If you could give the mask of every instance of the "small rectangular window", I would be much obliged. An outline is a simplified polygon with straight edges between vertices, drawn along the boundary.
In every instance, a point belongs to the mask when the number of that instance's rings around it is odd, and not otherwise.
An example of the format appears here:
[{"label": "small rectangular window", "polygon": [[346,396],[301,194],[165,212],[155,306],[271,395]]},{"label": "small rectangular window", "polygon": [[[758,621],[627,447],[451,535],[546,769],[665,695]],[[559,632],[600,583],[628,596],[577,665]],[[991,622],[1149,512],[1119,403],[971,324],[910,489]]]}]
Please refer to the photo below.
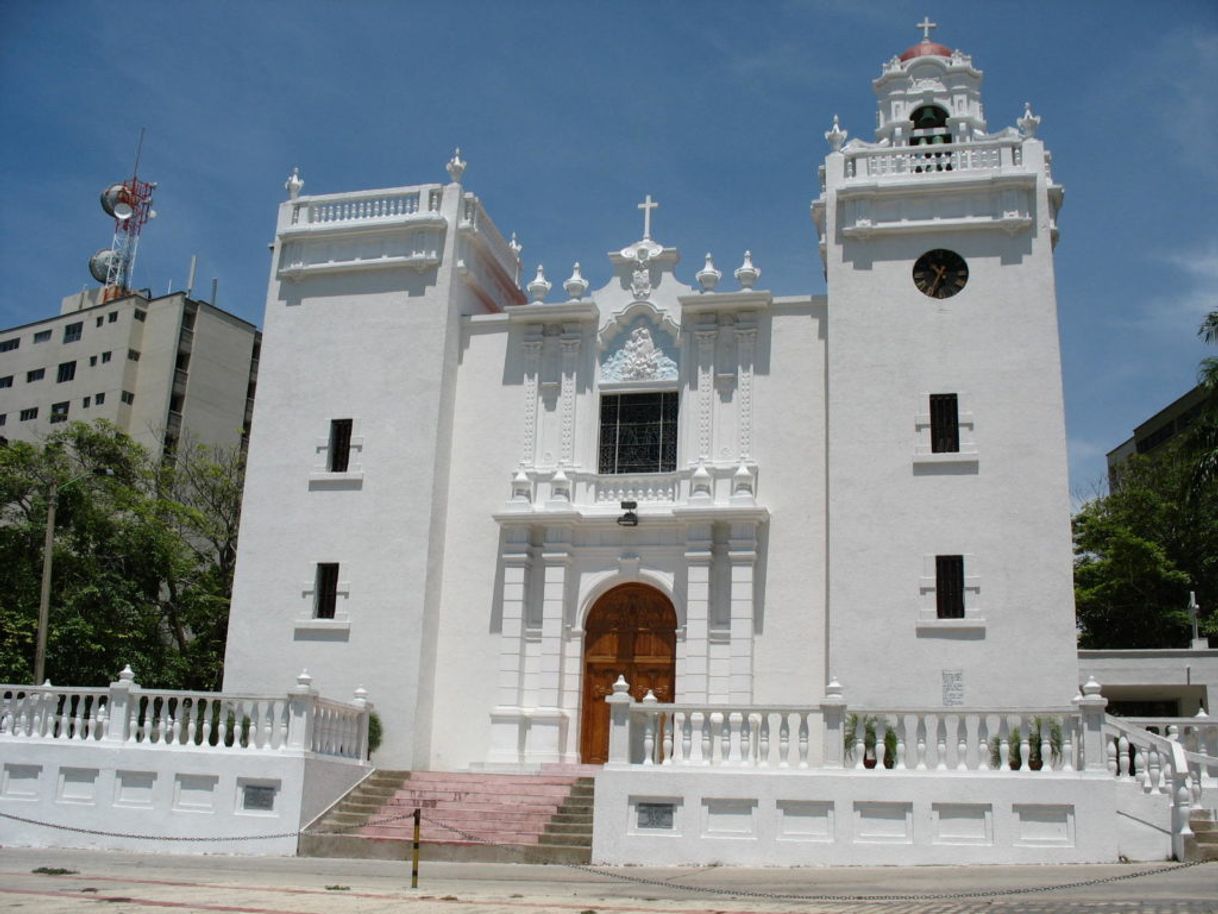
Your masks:
[{"label": "small rectangular window", "polygon": [[933,453],[952,453],[959,452],[959,422],[957,394],[930,394],[931,442]]},{"label": "small rectangular window", "polygon": [[936,595],[937,617],[942,619],[965,618],[964,596],[964,564],[962,555],[937,555],[936,560]]},{"label": "small rectangular window", "polygon": [[104,404],[105,400],[105,392],[100,392],[95,395],[94,401],[95,400],[96,405],[100,405]]},{"label": "small rectangular window", "polygon": [[331,619],[335,618],[339,567],[339,563],[318,563],[316,572],[315,595],[315,617],[321,619]]},{"label": "small rectangular window", "polygon": [[62,383],[71,381],[75,378],[76,362],[72,361],[59,364],[57,374],[57,383]]},{"label": "small rectangular window", "polygon": [[19,348],[20,341],[20,337],[17,337],[2,341],[0,341],[0,352],[6,352],[15,350]]},{"label": "small rectangular window", "polygon": [[121,392],[121,401],[125,404],[132,404],[134,400],[134,394],[131,392],[125,390]]},{"label": "small rectangular window", "polygon": [[128,353],[128,359],[132,361],[139,361],[140,357],[140,352],[129,348]]},{"label": "small rectangular window", "polygon": [[107,318],[108,322],[112,323],[117,321],[118,315],[117,311],[113,311],[108,314]]},{"label": "small rectangular window", "polygon": [[13,376],[9,375],[10,376],[0,377],[0,389],[5,388],[11,388],[13,384]]},{"label": "small rectangular window", "polygon": [[110,351],[106,351],[101,354],[101,361],[103,364],[111,361],[111,357],[112,353]]},{"label": "small rectangular window", "polygon": [[83,324],[82,322],[75,322],[65,326],[64,330],[63,341],[65,343],[75,342],[81,339]]},{"label": "small rectangular window", "polygon": [[273,786],[261,785],[247,785],[243,789],[243,809],[259,811],[273,811],[276,790]]},{"label": "small rectangular window", "polygon": [[99,315],[96,319],[96,327],[102,327],[104,323],[104,317]]},{"label": "small rectangular window", "polygon": [[32,383],[42,379],[45,375],[45,369],[39,368],[27,372],[26,379],[26,383]]},{"label": "small rectangular window", "polygon": [[329,452],[328,471],[333,472],[347,472],[349,467],[349,460],[353,423],[353,419],[337,419],[331,421],[329,444]]},{"label": "small rectangular window", "polygon": [[91,355],[89,361],[90,367],[96,366],[98,361],[98,355]]},{"label": "small rectangular window", "polygon": [[38,407],[33,407],[20,410],[19,421],[29,421],[37,418],[38,414]]},{"label": "small rectangular window", "polygon": [[136,320],[141,322],[145,321],[146,312],[138,308],[134,310],[133,315]]},{"label": "small rectangular window", "polygon": [[90,407],[91,403],[91,396],[85,396],[82,400],[82,408],[86,409]]},{"label": "small rectangular window", "polygon": [[39,344],[47,342],[51,339],[52,331],[48,329],[42,331],[36,332],[33,337],[33,341],[35,344]]},{"label": "small rectangular window", "polygon": [[69,407],[68,401],[53,404],[51,410],[50,421],[52,424],[59,423],[66,421],[68,417]]},{"label": "small rectangular window", "polygon": [[0,414],[0,427],[6,425],[7,414]]}]

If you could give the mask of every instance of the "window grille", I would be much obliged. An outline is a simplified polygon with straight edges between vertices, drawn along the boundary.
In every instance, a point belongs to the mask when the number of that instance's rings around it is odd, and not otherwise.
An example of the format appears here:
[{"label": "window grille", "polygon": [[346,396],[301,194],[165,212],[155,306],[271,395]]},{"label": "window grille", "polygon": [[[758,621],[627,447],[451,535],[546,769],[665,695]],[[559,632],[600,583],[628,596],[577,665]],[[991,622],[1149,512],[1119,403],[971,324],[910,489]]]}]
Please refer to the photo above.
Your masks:
[{"label": "window grille", "polygon": [[63,338],[63,342],[66,343],[77,341],[81,339],[83,324],[82,322],[75,322],[65,326]]},{"label": "window grille", "polygon": [[57,383],[62,383],[72,381],[75,376],[76,362],[73,361],[65,363],[60,363],[57,370]]},{"label": "window grille", "polygon": [[936,593],[937,617],[942,619],[965,618],[964,596],[964,564],[962,555],[938,555],[936,559]]},{"label": "window grille", "polygon": [[605,395],[601,399],[599,470],[600,474],[616,474],[670,472],[676,469],[679,396],[677,391]]},{"label": "window grille", "polygon": [[952,453],[959,452],[959,419],[957,394],[930,394],[931,442],[933,453]]},{"label": "window grille", "polygon": [[347,472],[349,465],[349,460],[353,423],[353,419],[337,419],[331,421],[328,456],[329,460],[328,471],[333,472]]}]

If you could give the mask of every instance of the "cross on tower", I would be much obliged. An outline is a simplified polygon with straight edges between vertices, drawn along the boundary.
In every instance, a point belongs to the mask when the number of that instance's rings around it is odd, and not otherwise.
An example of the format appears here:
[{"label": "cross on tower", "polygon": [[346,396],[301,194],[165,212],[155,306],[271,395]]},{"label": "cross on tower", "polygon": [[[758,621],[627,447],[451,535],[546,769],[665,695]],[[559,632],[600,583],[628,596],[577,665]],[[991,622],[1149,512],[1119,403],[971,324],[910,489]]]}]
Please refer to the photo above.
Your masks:
[{"label": "cross on tower", "polygon": [[916,24],[916,27],[923,30],[923,40],[929,42],[931,30],[938,27],[936,23],[931,22],[927,16],[925,16],[922,22]]},{"label": "cross on tower", "polygon": [[644,211],[644,225],[643,240],[651,240],[650,230],[651,210],[659,207],[658,202],[653,202],[649,193],[647,194],[644,202],[637,205],[638,208]]}]

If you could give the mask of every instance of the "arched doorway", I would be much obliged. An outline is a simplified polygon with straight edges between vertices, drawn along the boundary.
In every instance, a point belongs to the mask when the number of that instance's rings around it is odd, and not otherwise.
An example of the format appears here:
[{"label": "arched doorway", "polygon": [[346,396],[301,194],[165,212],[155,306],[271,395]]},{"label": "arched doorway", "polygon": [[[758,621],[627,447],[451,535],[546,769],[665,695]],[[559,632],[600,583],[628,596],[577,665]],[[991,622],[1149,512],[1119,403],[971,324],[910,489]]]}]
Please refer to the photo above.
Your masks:
[{"label": "arched doorway", "polygon": [[650,689],[661,702],[672,702],[675,694],[675,656],[677,617],[671,601],[657,589],[641,583],[627,583],[614,588],[603,595],[589,612],[585,627],[580,749],[582,763],[601,764],[608,760],[609,706],[603,699],[612,693],[612,685],[620,675],[627,679],[633,699],[640,700]]}]

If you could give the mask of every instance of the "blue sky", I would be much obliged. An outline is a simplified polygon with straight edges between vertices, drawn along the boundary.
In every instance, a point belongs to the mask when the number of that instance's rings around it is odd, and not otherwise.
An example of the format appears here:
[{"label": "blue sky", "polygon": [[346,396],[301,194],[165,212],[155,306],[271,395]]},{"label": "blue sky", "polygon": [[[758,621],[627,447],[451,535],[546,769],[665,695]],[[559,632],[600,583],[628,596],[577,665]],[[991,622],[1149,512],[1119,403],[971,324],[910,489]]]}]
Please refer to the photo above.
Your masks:
[{"label": "blue sky", "polygon": [[1218,299],[1218,2],[1030,1],[971,2],[796,0],[765,2],[307,2],[4,2],[0,7],[0,113],[6,128],[0,155],[9,190],[0,212],[0,267],[8,277],[0,305],[0,327],[30,322],[55,313],[60,298],[88,284],[87,258],[110,241],[112,227],[96,201],[105,184],[128,177],[140,126],[148,128],[140,176],[157,181],[157,219],[144,231],[134,281],[159,293],[184,286],[191,254],[200,257],[196,290],[206,297],[216,276],[221,306],[261,324],[276,209],[289,168],[299,164],[309,194],[438,181],[455,144],[470,163],[463,183],[481,197],[502,231],[518,231],[530,269],[541,261],[557,287],[577,259],[595,288],[608,278],[607,252],[639,237],[638,203],[646,192],[660,200],[652,234],[684,254],[677,272],[690,282],[708,249],[726,272],[749,247],[768,287],[780,295],[825,291],[808,209],[833,114],[853,136],[870,136],[875,110],[871,84],[884,60],[919,39],[914,24],[927,14],[940,25],[935,39],[968,52],[986,75],[984,101],[991,130],[1012,124],[1031,100],[1066,194],[1056,264],[1073,490],[1083,497],[1103,474],[1103,453],[1127,437],[1133,425],[1190,388],[1206,348],[1195,337],[1196,324]]}]

